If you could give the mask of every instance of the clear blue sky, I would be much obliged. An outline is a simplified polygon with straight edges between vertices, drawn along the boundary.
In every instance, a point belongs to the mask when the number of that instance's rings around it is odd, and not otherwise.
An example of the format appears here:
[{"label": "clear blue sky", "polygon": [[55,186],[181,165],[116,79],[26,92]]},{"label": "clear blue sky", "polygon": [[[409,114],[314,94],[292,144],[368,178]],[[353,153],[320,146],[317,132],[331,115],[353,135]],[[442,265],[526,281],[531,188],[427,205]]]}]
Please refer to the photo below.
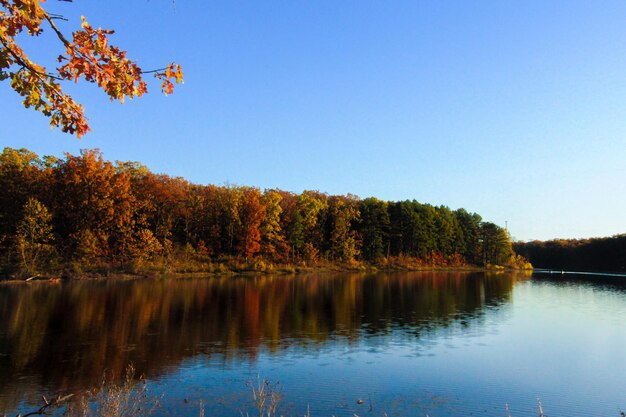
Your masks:
[{"label": "clear blue sky", "polygon": [[[123,105],[112,103],[94,86],[68,85],[66,89],[85,105],[93,131],[82,140],[49,129],[46,117],[20,106],[20,98],[0,82],[0,146],[25,147],[42,155],[76,153],[82,148],[100,148],[108,160],[138,160],[153,170],[201,183],[250,185],[299,192],[308,189],[392,200],[409,199],[473,211],[504,227],[507,220],[512,235],[519,240],[605,236],[626,232],[626,3],[622,1],[340,1],[229,2],[114,0],[106,2],[46,2],[49,11],[66,15],[71,22],[58,22],[66,32],[79,26],[81,13],[95,26],[117,29],[112,42],[121,46],[147,70],[175,60],[183,66],[186,81],[172,96],[164,97],[153,84],[151,94]],[[28,49],[36,58],[56,57],[61,51],[55,43],[29,42]]]}]

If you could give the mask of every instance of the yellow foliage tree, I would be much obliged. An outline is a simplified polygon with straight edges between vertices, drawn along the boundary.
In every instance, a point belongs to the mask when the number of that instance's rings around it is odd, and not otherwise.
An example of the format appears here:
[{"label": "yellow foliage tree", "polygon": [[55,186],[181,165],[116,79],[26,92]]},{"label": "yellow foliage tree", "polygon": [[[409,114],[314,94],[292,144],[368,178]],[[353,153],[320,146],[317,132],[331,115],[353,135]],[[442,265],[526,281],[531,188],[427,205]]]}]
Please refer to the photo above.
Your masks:
[{"label": "yellow foliage tree", "polygon": [[24,206],[23,211],[23,217],[17,227],[16,240],[16,246],[20,259],[21,269],[25,272],[31,274],[37,274],[41,258],[50,253],[53,247],[50,244],[53,239],[51,220],[51,216],[47,208],[40,202],[37,199],[30,197]]}]

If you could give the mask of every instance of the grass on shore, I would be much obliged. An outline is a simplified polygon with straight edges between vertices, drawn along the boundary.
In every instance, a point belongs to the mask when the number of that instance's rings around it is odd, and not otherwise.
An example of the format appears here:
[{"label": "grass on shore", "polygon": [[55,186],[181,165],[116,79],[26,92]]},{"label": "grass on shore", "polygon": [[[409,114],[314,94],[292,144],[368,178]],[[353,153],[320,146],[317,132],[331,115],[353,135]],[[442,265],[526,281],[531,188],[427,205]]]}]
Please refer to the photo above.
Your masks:
[{"label": "grass on shore", "polygon": [[[79,263],[73,263],[59,270],[47,271],[34,275],[10,275],[4,281],[19,281],[46,280],[51,281],[91,279],[148,278],[206,276],[263,275],[289,275],[319,273],[367,272],[454,271],[479,271],[502,272],[513,268],[496,265],[477,266],[460,262],[443,262],[428,263],[416,258],[401,256],[382,258],[374,262],[356,261],[344,262],[322,259],[311,261],[299,261],[292,263],[278,263],[267,261],[260,257],[250,259],[226,256],[215,259],[195,254],[165,258],[158,258],[150,260],[136,260],[121,264],[112,264],[104,261],[94,262],[87,266]],[[529,274],[532,270],[523,270]]]}]

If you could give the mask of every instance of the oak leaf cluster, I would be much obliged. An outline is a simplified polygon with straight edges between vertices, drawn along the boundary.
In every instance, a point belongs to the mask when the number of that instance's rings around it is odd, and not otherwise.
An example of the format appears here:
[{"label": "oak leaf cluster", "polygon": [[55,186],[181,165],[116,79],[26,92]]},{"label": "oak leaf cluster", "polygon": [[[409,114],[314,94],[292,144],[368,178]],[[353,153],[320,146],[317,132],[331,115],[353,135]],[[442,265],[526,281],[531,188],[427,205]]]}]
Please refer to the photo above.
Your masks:
[{"label": "oak leaf cluster", "polygon": [[[114,34],[113,30],[92,27],[83,16],[80,28],[72,33],[71,39],[65,36],[55,22],[62,17],[45,11],[41,4],[46,0],[0,0],[0,80],[10,80],[11,88],[24,98],[23,103],[26,108],[32,108],[48,117],[52,127],[59,127],[64,132],[77,135],[81,139],[90,129],[82,106],[62,89],[61,83],[65,81],[82,81],[97,84],[111,100],[117,100],[123,103],[126,98],[130,99],[141,96],[149,91],[143,75],[151,73],[161,82],[161,89],[166,95],[174,92],[174,83],[183,83],[182,69],[178,64],[172,63],[161,69],[148,71],[144,71],[128,57],[126,51],[110,43],[110,36]],[[62,52],[57,59],[57,66],[52,70],[31,60],[18,41],[19,36],[27,35],[34,37],[40,37],[45,32],[50,32],[61,45]]]}]

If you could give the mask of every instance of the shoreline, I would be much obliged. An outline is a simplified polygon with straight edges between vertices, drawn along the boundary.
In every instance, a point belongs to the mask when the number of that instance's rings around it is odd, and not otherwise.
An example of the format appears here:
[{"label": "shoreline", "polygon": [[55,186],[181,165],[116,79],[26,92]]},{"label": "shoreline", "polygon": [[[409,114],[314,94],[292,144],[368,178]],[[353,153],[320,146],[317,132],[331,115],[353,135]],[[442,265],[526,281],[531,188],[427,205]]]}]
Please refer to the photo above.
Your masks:
[{"label": "shoreline", "polygon": [[429,266],[411,267],[396,265],[379,266],[375,265],[365,265],[353,266],[336,263],[329,265],[297,266],[293,265],[274,265],[270,270],[238,269],[223,267],[216,271],[203,270],[189,271],[180,270],[164,271],[149,270],[136,272],[111,269],[110,271],[102,272],[91,271],[80,273],[66,273],[62,274],[44,273],[25,279],[8,278],[4,279],[0,278],[0,284],[59,283],[77,281],[102,281],[111,280],[115,281],[149,279],[175,279],[219,277],[283,276],[344,273],[411,272],[494,272],[532,271],[532,269],[520,269],[498,266],[492,266],[484,267],[472,265],[454,266]]}]

